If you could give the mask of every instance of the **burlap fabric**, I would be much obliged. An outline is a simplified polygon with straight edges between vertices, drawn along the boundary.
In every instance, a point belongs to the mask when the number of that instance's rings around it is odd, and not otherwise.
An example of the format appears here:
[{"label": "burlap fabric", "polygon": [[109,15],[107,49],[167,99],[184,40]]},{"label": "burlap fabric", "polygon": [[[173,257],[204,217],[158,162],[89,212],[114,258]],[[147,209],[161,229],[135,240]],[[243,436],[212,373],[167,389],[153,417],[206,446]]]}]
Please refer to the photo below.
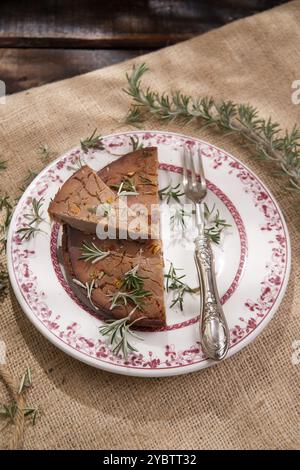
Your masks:
[{"label": "burlap fabric", "polygon": [[[299,276],[299,197],[284,191],[284,184],[271,176],[265,166],[254,162],[251,155],[228,137],[224,138],[212,132],[198,130],[195,125],[186,126],[183,132],[209,140],[231,152],[249,165],[269,187],[277,198],[286,217],[292,241],[293,264],[289,287],[278,313],[260,337],[240,353],[216,367],[191,375],[160,379],[140,379],[114,375],[94,369],[72,359],[58,350],[39,334],[26,318],[12,293],[1,306],[1,338],[7,343],[9,363],[15,374],[20,376],[27,364],[33,369],[34,387],[30,395],[31,401],[41,406],[44,414],[35,427],[26,426],[24,448],[77,449],[139,449],[143,448],[188,449],[222,448],[233,449],[283,449],[300,447],[299,419],[300,365],[292,365],[293,340],[300,339],[299,313],[300,295]],[[239,21],[191,40],[148,55],[133,62],[146,61],[151,70],[144,82],[160,90],[181,89],[190,94],[212,95],[241,102],[249,102],[258,107],[264,116],[272,115],[285,127],[290,127],[299,120],[300,107],[291,102],[292,81],[300,78],[300,0],[264,13]],[[0,108],[1,153],[9,163],[9,170],[0,177],[1,188],[16,196],[27,170],[38,165],[37,147],[44,143],[57,152],[62,152],[78,143],[80,137],[86,137],[96,126],[102,134],[129,129],[120,122],[128,108],[129,100],[121,90],[125,83],[125,72],[133,66],[132,61],[11,96]],[[8,427],[1,436],[3,448],[10,432]],[[155,120],[146,123],[147,128],[162,128]],[[167,129],[181,132],[183,127],[174,124]]]}]

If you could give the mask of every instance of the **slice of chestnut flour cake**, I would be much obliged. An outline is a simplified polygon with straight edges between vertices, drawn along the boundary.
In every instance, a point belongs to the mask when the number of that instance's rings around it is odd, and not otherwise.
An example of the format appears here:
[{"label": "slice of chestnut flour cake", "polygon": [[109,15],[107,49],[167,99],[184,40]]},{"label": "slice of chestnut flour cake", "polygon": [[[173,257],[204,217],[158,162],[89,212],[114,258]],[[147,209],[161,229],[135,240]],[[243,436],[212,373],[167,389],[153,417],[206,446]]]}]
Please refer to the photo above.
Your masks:
[{"label": "slice of chestnut flour cake", "polygon": [[[65,266],[69,275],[75,284],[82,288],[82,292],[86,305],[117,319],[127,317],[132,311],[131,320],[141,319],[134,325],[155,328],[165,325],[163,260],[161,252],[161,246],[159,240],[150,240],[143,242],[128,240],[99,240],[96,236],[86,234],[65,225],[63,235],[63,257]],[[89,286],[90,290],[89,296],[86,296],[86,290],[85,286]]]},{"label": "slice of chestnut flour cake", "polygon": [[127,190],[132,192],[131,196],[126,200],[130,208],[136,204],[141,204],[148,209],[148,214],[152,214],[155,222],[155,214],[153,209],[159,205],[158,182],[158,156],[156,147],[148,147],[131,152],[123,156],[101,169],[98,173],[104,183],[116,192],[121,192]]},{"label": "slice of chestnut flour cake", "polygon": [[128,235],[133,239],[141,238],[146,239],[151,235],[151,224],[149,224],[148,212],[140,210],[136,211],[128,207],[125,194],[118,195],[104,183],[97,173],[87,166],[83,166],[66,181],[57,193],[54,199],[49,206],[48,211],[51,218],[61,223],[66,223],[73,227],[86,233],[97,233],[99,238],[106,238],[108,229],[110,238],[127,238]]}]

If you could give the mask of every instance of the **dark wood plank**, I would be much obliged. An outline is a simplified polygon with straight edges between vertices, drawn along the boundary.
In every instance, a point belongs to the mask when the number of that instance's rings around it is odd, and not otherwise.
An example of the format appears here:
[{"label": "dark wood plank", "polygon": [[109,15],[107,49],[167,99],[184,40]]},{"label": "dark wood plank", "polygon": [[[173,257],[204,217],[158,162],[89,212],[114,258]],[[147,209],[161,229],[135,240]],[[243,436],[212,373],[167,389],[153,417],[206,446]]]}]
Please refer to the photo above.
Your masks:
[{"label": "dark wood plank", "polygon": [[52,49],[10,49],[0,48],[0,77],[6,84],[6,88],[7,94],[9,94],[47,83],[66,78],[117,63],[147,52],[143,50],[70,50],[60,49],[56,50]]},{"label": "dark wood plank", "polygon": [[282,0],[129,0],[111,0],[107,1],[87,0],[51,0],[35,2],[31,0],[2,0],[0,10],[0,47],[23,47],[114,48],[130,48],[161,47],[191,37],[239,18],[259,12],[285,2]]}]

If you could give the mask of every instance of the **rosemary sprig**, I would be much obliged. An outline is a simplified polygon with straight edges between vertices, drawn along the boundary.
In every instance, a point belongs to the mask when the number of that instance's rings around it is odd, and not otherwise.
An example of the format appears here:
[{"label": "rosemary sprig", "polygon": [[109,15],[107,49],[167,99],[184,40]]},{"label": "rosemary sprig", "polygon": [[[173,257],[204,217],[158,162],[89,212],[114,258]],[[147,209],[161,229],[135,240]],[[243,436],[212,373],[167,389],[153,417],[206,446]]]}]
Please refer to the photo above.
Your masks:
[{"label": "rosemary sprig", "polygon": [[18,393],[20,394],[27,388],[31,387],[32,383],[32,378],[31,371],[29,367],[27,367],[27,368],[21,379]]},{"label": "rosemary sprig", "polygon": [[221,235],[224,229],[232,226],[230,224],[226,223],[225,219],[220,218],[219,210],[215,208],[215,204],[210,210],[205,202],[204,203],[204,216],[208,223],[205,230],[206,234],[210,239],[213,243],[220,244]]},{"label": "rosemary sprig", "polygon": [[183,310],[183,299],[186,292],[192,293],[195,291],[191,287],[186,284],[183,280],[186,276],[184,275],[186,274],[178,275],[177,271],[179,271],[182,269],[175,268],[171,262],[168,273],[163,276],[166,278],[166,292],[172,291],[174,292],[173,299],[172,304],[171,302],[170,309],[178,303],[181,311]]},{"label": "rosemary sprig", "polygon": [[[17,401],[13,401],[7,404],[3,404],[0,408],[0,415],[2,418],[6,418],[13,423],[18,409]],[[24,394],[25,389],[31,387],[32,381],[31,371],[28,366],[21,379],[18,392],[20,396],[20,394]],[[39,415],[39,409],[36,407],[28,406],[26,405],[23,411],[25,417],[32,416],[32,425],[35,425],[37,419]]]},{"label": "rosemary sprig", "polygon": [[124,274],[122,284],[126,289],[131,290],[142,290],[144,287],[144,280],[145,278],[140,276],[138,273],[139,265],[137,265]]},{"label": "rosemary sprig", "polygon": [[87,297],[90,303],[95,310],[99,310],[99,308],[93,303],[92,296],[92,292],[95,287],[95,279],[93,279],[89,282],[87,282],[84,284],[80,281],[75,278],[72,278],[73,282],[85,290],[87,294]]},{"label": "rosemary sprig", "polygon": [[141,319],[141,317],[131,322],[131,317],[135,309],[126,317],[122,319],[116,320],[110,320],[104,325],[99,328],[99,331],[103,336],[107,336],[112,347],[112,352],[116,354],[122,353],[126,361],[130,352],[136,352],[137,350],[129,341],[129,336],[142,340],[144,339],[139,336],[131,329],[132,325]]},{"label": "rosemary sprig", "polygon": [[31,416],[32,418],[32,425],[35,426],[37,420],[40,414],[40,412],[38,408],[32,407],[26,407],[24,410],[24,416],[26,417]]},{"label": "rosemary sprig", "polygon": [[28,241],[33,238],[37,233],[42,232],[42,230],[29,224],[17,230],[17,233],[21,234],[21,238],[22,242],[24,240]]},{"label": "rosemary sprig", "polygon": [[139,174],[140,182],[139,184],[145,185],[156,186],[156,184],[148,177],[142,174]]},{"label": "rosemary sprig", "polygon": [[9,418],[12,423],[13,421],[17,411],[17,405],[15,401],[12,402],[8,404],[2,404],[2,406],[0,408],[0,415],[4,418]]},{"label": "rosemary sprig", "polygon": [[74,164],[75,165],[67,165],[67,170],[69,171],[73,171],[75,172],[81,169],[85,164],[84,160],[82,159],[81,155],[78,155]]},{"label": "rosemary sprig", "polygon": [[172,199],[177,202],[180,203],[180,199],[179,198],[184,195],[184,191],[183,193],[180,188],[180,183],[173,187],[171,184],[159,190],[158,193],[161,200],[165,200],[168,204]]},{"label": "rosemary sprig", "polygon": [[39,232],[44,232],[39,228],[39,224],[45,220],[42,216],[42,207],[44,199],[42,198],[38,199],[34,198],[32,200],[31,213],[28,213],[23,216],[30,222],[23,227],[17,230],[17,233],[21,234],[21,240],[25,240],[28,241],[32,238]]},{"label": "rosemary sprig", "polygon": [[139,137],[137,136],[130,136],[131,146],[132,144],[132,150],[135,151],[143,148],[144,147],[143,142],[139,142]]},{"label": "rosemary sprig", "polygon": [[[144,90],[141,86],[141,78],[148,71],[147,65],[143,64],[137,67],[134,66],[130,74],[126,74],[127,82],[127,87],[124,91],[132,97],[134,107],[139,109],[139,116],[142,110],[152,116],[156,115],[159,119],[166,121],[177,119],[187,122],[194,121],[201,127],[213,127],[226,134],[232,134],[237,136],[248,146],[253,150],[257,158],[275,165],[288,182],[287,189],[300,191],[300,133],[296,125],[289,131],[283,131],[277,122],[274,122],[271,118],[267,119],[261,118],[257,109],[249,104],[240,104],[229,101],[216,102],[212,97],[194,97],[186,95],[179,91],[169,95],[165,93],[160,94],[148,88]],[[137,122],[138,113],[135,113]]]},{"label": "rosemary sprig", "polygon": [[[207,222],[205,230],[206,234],[213,243],[219,244],[221,239],[221,235],[223,230],[232,226],[226,222],[226,220],[221,218],[219,211],[214,205],[210,210],[205,202],[204,204],[204,216]],[[170,225],[173,230],[177,226],[181,226],[182,230],[186,228],[186,217],[190,217],[192,214],[186,211],[181,207],[177,207],[174,214],[170,218]],[[193,214],[196,211],[192,211]]]},{"label": "rosemary sprig", "polygon": [[[8,418],[13,424],[18,407],[16,402],[14,401],[13,401],[8,404],[3,404],[0,408],[0,416],[3,418]],[[39,409],[34,407],[25,407],[23,411],[25,417],[31,416],[32,418],[32,425],[34,426],[39,416]]]},{"label": "rosemary sprig", "polygon": [[82,151],[87,154],[90,149],[99,150],[103,150],[104,146],[103,141],[101,135],[97,135],[97,129],[95,129],[91,135],[91,136],[85,139],[80,141]]},{"label": "rosemary sprig", "polygon": [[129,110],[125,118],[125,122],[126,124],[135,125],[136,127],[140,127],[139,125],[143,120],[142,115],[140,111],[140,108],[136,106],[132,106]]},{"label": "rosemary sprig", "polygon": [[175,210],[174,214],[170,217],[170,225],[173,230],[176,226],[181,226],[182,230],[186,228],[186,217],[191,217],[192,214],[186,211],[181,207],[176,207]]},{"label": "rosemary sprig", "polygon": [[124,305],[126,306],[129,302],[133,303],[139,310],[143,310],[144,305],[145,301],[145,297],[151,296],[153,294],[149,291],[145,290],[142,288],[138,288],[128,292],[124,291],[118,291],[113,294],[109,294],[111,302],[110,310],[116,307]]},{"label": "rosemary sprig", "polygon": [[32,212],[24,215],[25,218],[30,221],[30,224],[35,224],[44,221],[43,217],[42,216],[42,208],[44,200],[43,196],[42,198],[39,199],[33,198],[31,203],[32,207]]},{"label": "rosemary sprig", "polygon": [[137,350],[128,342],[128,334],[139,339],[142,339],[131,330],[130,327],[141,318],[131,321],[131,315],[138,309],[143,310],[145,298],[153,294],[152,293],[144,289],[144,278],[138,274],[139,264],[127,272],[125,273],[121,282],[121,286],[130,291],[118,291],[115,293],[109,295],[111,302],[110,310],[118,306],[125,305],[125,306],[130,302],[134,304],[134,308],[126,318],[118,320],[108,320],[107,324],[99,328],[99,330],[104,336],[108,336],[113,347],[112,351],[117,354],[122,353],[126,360],[127,360],[129,352],[133,352]]},{"label": "rosemary sprig", "polygon": [[46,144],[43,144],[38,147],[37,153],[41,161],[44,165],[48,164],[54,157],[57,154],[51,150]]},{"label": "rosemary sprig", "polygon": [[2,301],[5,296],[6,296],[8,287],[8,275],[6,270],[4,269],[2,264],[0,262],[0,301]]},{"label": "rosemary sprig", "polygon": [[78,259],[93,263],[94,264],[104,259],[108,256],[110,255],[110,251],[103,251],[93,243],[89,244],[87,242],[83,242],[82,244],[81,251],[82,255]]},{"label": "rosemary sprig", "polygon": [[6,208],[12,209],[12,205],[9,199],[9,196],[5,195],[7,196],[1,196],[0,199],[0,211]]},{"label": "rosemary sprig", "polygon": [[113,189],[117,190],[118,197],[119,196],[132,196],[132,195],[136,196],[139,194],[136,188],[135,178],[131,177],[126,177],[128,176],[124,177],[119,185],[118,184],[114,184],[110,186]]},{"label": "rosemary sprig", "polygon": [[1,253],[6,250],[7,235],[12,215],[13,211],[13,207],[11,202],[8,196],[7,195],[5,196],[0,196],[0,212],[4,211],[5,212],[4,216],[4,220],[0,226],[0,253]]},{"label": "rosemary sprig", "polygon": [[4,171],[7,167],[7,161],[3,160],[0,160],[0,171]]}]

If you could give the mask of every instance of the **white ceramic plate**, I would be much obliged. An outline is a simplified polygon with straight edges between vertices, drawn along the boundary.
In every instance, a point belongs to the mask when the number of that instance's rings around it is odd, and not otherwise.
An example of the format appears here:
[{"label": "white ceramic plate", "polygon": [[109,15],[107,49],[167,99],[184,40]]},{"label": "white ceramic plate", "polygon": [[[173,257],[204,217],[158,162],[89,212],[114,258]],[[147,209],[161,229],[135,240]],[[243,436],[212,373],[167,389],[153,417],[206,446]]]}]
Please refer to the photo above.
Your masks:
[{"label": "white ceramic plate", "polygon": [[[127,362],[121,355],[115,357],[106,341],[99,333],[98,328],[103,322],[84,305],[68,286],[58,257],[61,229],[57,224],[51,224],[47,214],[48,204],[64,181],[71,175],[80,155],[80,149],[76,148],[60,157],[39,174],[23,195],[14,213],[9,231],[7,256],[11,283],[20,304],[29,319],[44,336],[66,353],[92,366],[116,373],[139,376],[166,376],[196,371],[214,364],[203,356],[199,342],[199,327],[198,322],[199,300],[196,295],[185,294],[184,310],[167,308],[167,327],[160,331],[140,333],[145,341],[132,340],[139,352],[131,354]],[[105,150],[99,152],[93,151],[84,156],[85,162],[96,170],[131,150],[130,135],[135,135],[144,146],[157,146],[160,164],[159,184],[162,188],[171,182],[175,185],[181,178],[180,150],[184,144],[200,148],[208,184],[207,204],[211,207],[215,204],[221,215],[232,227],[225,232],[220,245],[214,247],[216,262],[218,285],[231,335],[231,343],[228,357],[239,351],[256,338],[273,316],[283,297],[288,282],[290,267],[290,243],[287,228],[278,205],[268,190],[252,172],[234,157],[210,144],[184,135],[155,131],[111,135],[104,138]],[[164,254],[167,272],[170,261],[185,274],[187,283],[194,287],[198,284],[189,229],[184,243],[171,234],[171,238],[164,238]],[[25,216],[30,210],[32,197],[43,198],[43,212],[46,219],[41,225],[42,232],[29,241],[21,241],[17,230],[27,222]],[[162,223],[164,236],[168,231],[168,221],[164,219]],[[168,293],[165,304],[170,305],[171,300]]]}]

